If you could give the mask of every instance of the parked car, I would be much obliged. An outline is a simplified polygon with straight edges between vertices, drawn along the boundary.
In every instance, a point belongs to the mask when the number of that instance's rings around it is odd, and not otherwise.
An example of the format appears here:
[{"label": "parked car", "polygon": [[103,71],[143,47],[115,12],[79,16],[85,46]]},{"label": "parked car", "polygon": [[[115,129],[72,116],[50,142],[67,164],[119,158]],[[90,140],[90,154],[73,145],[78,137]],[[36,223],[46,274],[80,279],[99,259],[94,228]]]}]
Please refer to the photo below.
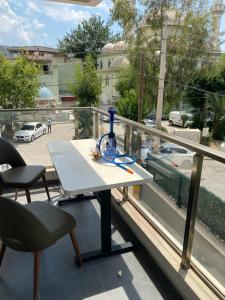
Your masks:
[{"label": "parked car", "polygon": [[144,119],[146,120],[143,120],[145,124],[146,125],[152,128],[156,127],[156,123],[155,120],[148,119]]},{"label": "parked car", "polygon": [[[171,111],[169,115],[169,123],[172,127],[172,125],[184,126],[186,128],[190,127],[193,122],[192,119],[193,115],[184,111]],[[185,117],[185,121],[184,119]]]},{"label": "parked car", "polygon": [[[100,119],[104,122],[110,122],[109,116],[104,116]],[[119,118],[118,120],[118,117],[115,116],[114,119],[114,123],[120,123],[121,122]]]},{"label": "parked car", "polygon": [[16,141],[32,142],[33,141],[38,137],[42,135],[46,134],[47,130],[47,126],[45,124],[38,122],[27,122],[22,126],[20,130],[16,131],[13,137],[13,140]]},{"label": "parked car", "polygon": [[162,143],[159,148],[159,152],[158,154],[154,154],[152,150],[152,148],[145,148],[141,149],[141,156],[142,160],[146,163],[150,160],[158,159],[162,160],[166,163],[181,170],[191,170],[193,161],[194,152],[191,151],[181,146],[175,144],[169,143]]}]

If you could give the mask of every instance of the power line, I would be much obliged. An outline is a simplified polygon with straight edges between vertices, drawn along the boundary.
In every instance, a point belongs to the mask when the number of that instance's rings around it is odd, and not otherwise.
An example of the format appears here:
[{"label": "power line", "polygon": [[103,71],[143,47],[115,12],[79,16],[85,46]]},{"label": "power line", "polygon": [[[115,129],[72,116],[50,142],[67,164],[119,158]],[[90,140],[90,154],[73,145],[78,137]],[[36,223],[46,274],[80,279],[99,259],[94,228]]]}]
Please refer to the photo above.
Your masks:
[{"label": "power line", "polygon": [[[203,89],[188,85],[189,84],[180,83],[176,81],[176,82],[171,80],[165,79],[165,82],[171,83],[175,85],[177,85],[184,86],[184,87],[192,89],[203,93],[203,92],[206,93],[216,95],[221,97],[225,97],[225,94],[221,94],[216,92],[213,92]],[[161,79],[160,78],[155,76],[149,75],[151,77],[158,80],[163,80]]]},{"label": "power line", "polygon": [[201,51],[206,53],[207,54],[215,54],[213,55],[220,54],[225,54],[225,52],[214,50],[209,50],[201,49],[193,47],[186,47],[181,44],[177,45],[179,44],[174,44],[172,45],[171,43],[167,43],[170,45],[167,47],[172,48],[176,48],[180,47],[184,49],[191,50],[196,50],[200,52],[201,52]]}]

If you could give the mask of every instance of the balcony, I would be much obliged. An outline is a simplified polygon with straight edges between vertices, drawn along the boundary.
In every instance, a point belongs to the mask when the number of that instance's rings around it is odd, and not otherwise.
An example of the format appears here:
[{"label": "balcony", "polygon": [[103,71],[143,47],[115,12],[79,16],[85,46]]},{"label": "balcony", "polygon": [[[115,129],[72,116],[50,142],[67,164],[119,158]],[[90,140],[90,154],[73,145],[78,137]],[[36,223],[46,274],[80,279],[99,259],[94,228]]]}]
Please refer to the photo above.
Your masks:
[{"label": "balcony", "polygon": [[[224,192],[225,154],[187,141],[123,118],[119,117],[120,122],[115,125],[118,148],[139,157],[141,165],[153,175],[153,183],[142,186],[135,186],[126,190],[112,190],[113,221],[112,230],[115,243],[124,239],[133,240],[136,246],[133,252],[88,263],[81,270],[73,264],[72,247],[66,237],[45,251],[42,258],[41,275],[41,299],[99,299],[150,299],[178,299],[183,297],[187,299],[223,299],[225,294],[225,245],[225,217]],[[1,135],[12,140],[13,133],[24,121],[38,121],[45,122],[50,114],[53,121],[52,134],[41,136],[30,143],[16,142],[16,146],[28,164],[42,164],[47,167],[52,203],[62,196],[59,183],[46,147],[49,141],[91,138],[97,138],[108,131],[108,123],[104,121],[105,111],[94,108],[56,108],[58,109],[0,110]],[[0,297],[4,299],[30,299],[32,295],[32,259],[30,255],[9,250],[1,268]],[[82,251],[97,248],[100,242],[99,225],[99,206],[96,199],[63,206],[75,216],[78,224],[78,240]],[[189,155],[180,156],[162,152],[162,145],[173,143],[182,149],[190,150]],[[46,197],[41,187],[37,186],[32,192],[32,200],[45,201]],[[18,200],[25,204],[25,196],[21,190]],[[128,193],[128,199],[124,203],[123,192]],[[5,194],[14,197],[12,191],[5,190]]]}]

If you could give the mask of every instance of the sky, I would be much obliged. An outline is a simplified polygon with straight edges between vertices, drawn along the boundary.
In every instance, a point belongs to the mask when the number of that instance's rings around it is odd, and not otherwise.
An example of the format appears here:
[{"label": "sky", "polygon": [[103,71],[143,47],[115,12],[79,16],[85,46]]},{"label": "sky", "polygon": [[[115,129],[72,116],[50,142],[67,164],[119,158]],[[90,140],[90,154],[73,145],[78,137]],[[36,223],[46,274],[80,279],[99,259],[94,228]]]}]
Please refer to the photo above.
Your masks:
[{"label": "sky", "polygon": [[[58,39],[62,39],[65,34],[75,27],[83,20],[87,20],[94,14],[99,14],[103,19],[107,21],[110,15],[110,9],[112,6],[112,0],[104,0],[96,7],[89,7],[85,6],[61,3],[47,1],[45,0],[0,0],[0,44],[10,46],[39,45],[53,47],[57,47]],[[225,31],[225,13],[221,23],[221,31]],[[119,28],[117,24],[112,27],[114,32],[118,32]],[[225,43],[222,47],[223,52],[225,49]],[[211,4],[214,0],[210,0]]]},{"label": "sky", "polygon": [[[0,44],[10,46],[39,45],[52,47],[56,47],[58,39],[62,39],[65,33],[69,32],[83,20],[87,20],[94,14],[99,14],[105,20],[109,20],[109,10],[112,6],[112,0],[104,0],[96,7],[90,7],[86,6],[52,2],[44,0],[0,0]],[[114,26],[113,31],[118,31],[118,26]]]}]

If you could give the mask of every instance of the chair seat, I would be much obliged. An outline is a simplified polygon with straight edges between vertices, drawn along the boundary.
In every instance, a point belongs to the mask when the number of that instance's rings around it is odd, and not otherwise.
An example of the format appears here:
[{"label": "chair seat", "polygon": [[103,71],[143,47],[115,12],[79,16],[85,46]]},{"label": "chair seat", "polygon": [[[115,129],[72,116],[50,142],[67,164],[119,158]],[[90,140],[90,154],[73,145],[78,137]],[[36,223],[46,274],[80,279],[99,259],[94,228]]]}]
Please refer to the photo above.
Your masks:
[{"label": "chair seat", "polygon": [[48,203],[42,202],[37,202],[37,201],[25,205],[27,209],[33,213],[47,228],[52,235],[54,236],[55,240],[56,241],[69,232],[76,226],[76,222],[73,216],[66,212]]},{"label": "chair seat", "polygon": [[45,172],[45,167],[41,166],[35,166],[30,165],[32,166],[22,166],[10,169],[5,171],[1,174],[3,179],[4,183],[3,183],[5,187],[20,188],[27,188],[32,186]]}]

